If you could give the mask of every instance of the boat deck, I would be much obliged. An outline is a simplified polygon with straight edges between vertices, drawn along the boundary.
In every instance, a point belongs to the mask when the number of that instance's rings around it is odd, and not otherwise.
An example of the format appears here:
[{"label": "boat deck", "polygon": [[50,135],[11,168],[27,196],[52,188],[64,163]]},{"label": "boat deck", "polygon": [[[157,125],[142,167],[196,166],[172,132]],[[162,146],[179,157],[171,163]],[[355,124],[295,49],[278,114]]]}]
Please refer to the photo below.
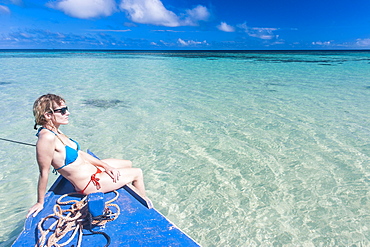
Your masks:
[{"label": "boat deck", "polygon": [[[120,206],[120,215],[116,220],[109,222],[104,227],[96,227],[92,230],[105,232],[110,238],[111,242],[109,246],[118,246],[122,247],[127,246],[199,246],[198,244],[168,220],[148,203],[139,196],[129,186],[125,186],[118,190],[119,196],[114,203]],[[37,226],[38,222],[45,217],[53,213],[53,208],[58,198],[63,195],[75,191],[71,183],[60,176],[49,191],[47,193],[44,208],[36,217],[29,217],[25,223],[24,229],[12,246],[16,247],[23,246],[35,246],[40,235]],[[89,230],[84,230],[84,234],[82,238],[82,246],[105,246],[107,242],[106,238],[100,234],[91,234]],[[80,200],[83,196],[71,195],[63,199],[63,201],[74,200]],[[105,201],[109,200],[115,197],[115,193],[111,192],[105,194]],[[77,246],[77,236],[66,246]]]}]

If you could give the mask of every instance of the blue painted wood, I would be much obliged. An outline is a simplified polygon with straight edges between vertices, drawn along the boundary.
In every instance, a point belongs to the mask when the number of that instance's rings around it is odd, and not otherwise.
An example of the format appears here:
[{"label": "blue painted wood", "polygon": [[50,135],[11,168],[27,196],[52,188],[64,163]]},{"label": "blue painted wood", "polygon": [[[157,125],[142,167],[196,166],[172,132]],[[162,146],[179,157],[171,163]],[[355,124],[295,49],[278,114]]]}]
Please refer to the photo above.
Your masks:
[{"label": "blue painted wood", "polygon": [[[148,208],[144,199],[127,186],[117,190],[120,194],[118,198],[114,203],[118,204],[121,211],[119,217],[115,220],[106,224],[105,227],[95,227],[93,231],[102,231],[106,233],[110,236],[111,240],[110,247],[117,246],[121,247],[128,246],[132,247],[139,246],[199,246],[199,245],[156,210],[153,208]],[[53,213],[53,208],[58,198],[63,195],[75,191],[73,185],[61,175],[47,193],[45,198],[44,209],[35,217],[30,217],[25,221],[24,229],[13,244],[12,247],[34,246],[39,236],[37,225],[41,219]],[[104,246],[107,242],[104,236],[100,234],[91,235],[90,231],[84,230],[82,246]],[[63,201],[67,201],[71,199],[79,200],[83,196],[75,195],[64,198]],[[116,195],[112,192],[105,194],[105,200],[110,200]],[[77,237],[71,242],[68,246],[76,246],[77,242]],[[65,209],[69,207],[64,206],[61,208]]]}]

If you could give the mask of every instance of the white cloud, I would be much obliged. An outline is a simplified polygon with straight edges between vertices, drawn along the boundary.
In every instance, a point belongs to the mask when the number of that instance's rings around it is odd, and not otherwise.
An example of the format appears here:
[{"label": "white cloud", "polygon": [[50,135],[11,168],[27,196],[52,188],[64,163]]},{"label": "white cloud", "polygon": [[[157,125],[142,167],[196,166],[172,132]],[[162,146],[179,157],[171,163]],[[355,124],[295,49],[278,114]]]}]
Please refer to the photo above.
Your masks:
[{"label": "white cloud", "polygon": [[320,41],[312,42],[311,44],[315,46],[327,47],[334,48],[338,48],[357,49],[369,49],[370,47],[370,38],[361,39],[359,38],[354,41],[350,42],[338,43],[333,40],[327,41]]},{"label": "white cloud", "polygon": [[91,30],[87,30],[89,31],[104,32],[129,32],[133,30],[129,29],[122,30],[106,29],[93,29]]},{"label": "white cloud", "polygon": [[269,40],[273,39],[278,38],[278,35],[275,35],[273,32],[279,29],[275,28],[255,28],[257,27],[251,28],[246,25],[246,23],[242,23],[244,24],[239,24],[238,27],[242,29],[245,32],[251,37],[253,37],[265,40]]},{"label": "white cloud", "polygon": [[249,36],[254,37],[261,39],[268,40],[273,39],[279,37],[272,32],[278,30],[275,28],[253,28],[249,30],[248,33]]},{"label": "white cloud", "polygon": [[327,41],[323,42],[322,41],[318,41],[316,42],[312,42],[313,45],[327,46],[331,45],[331,41]]},{"label": "white cloud", "polygon": [[120,46],[124,46],[128,45],[121,40],[107,34],[101,33],[90,35],[81,35],[53,32],[45,30],[37,29],[26,29],[28,30],[14,32],[8,34],[7,38],[10,43],[25,44],[36,47],[72,47],[79,46],[86,47],[101,47]]},{"label": "white cloud", "polygon": [[183,46],[188,46],[203,45],[201,44],[207,45],[207,44],[206,40],[205,40],[201,42],[190,40],[186,41],[180,38],[179,37],[178,42],[179,44]]},{"label": "white cloud", "polygon": [[205,6],[199,5],[192,9],[188,9],[182,14],[178,15],[167,9],[160,0],[120,0],[120,3],[117,7],[117,0],[55,0],[57,1],[50,2],[46,4],[47,6],[61,11],[70,16],[83,19],[86,19],[112,15],[115,11],[123,11],[127,13],[128,19],[135,23],[147,24],[170,27],[185,26],[194,26],[198,25],[200,21],[206,21],[210,18],[211,14]]},{"label": "white cloud", "polygon": [[235,28],[234,27],[229,25],[225,22],[221,22],[221,24],[217,26],[218,29],[225,32],[235,32]]},{"label": "white cloud", "polygon": [[0,5],[0,14],[10,14],[10,11],[8,7],[6,6]]},{"label": "white cloud", "polygon": [[243,22],[243,24],[236,25],[239,26],[237,27],[242,29],[246,32],[247,32],[249,28],[248,27],[245,22],[244,24]]},{"label": "white cloud", "polygon": [[356,46],[362,47],[366,47],[370,48],[370,38],[368,39],[357,39],[356,42]]},{"label": "white cloud", "polygon": [[87,19],[92,18],[103,16],[108,16],[112,14],[116,9],[116,4],[115,0],[60,0],[56,2],[51,2],[47,4],[47,6],[56,9],[63,11],[66,14],[75,17],[83,19]]},{"label": "white cloud", "polygon": [[[209,19],[210,13],[206,7],[199,5],[195,8],[186,10],[184,14],[181,15],[181,18],[173,12],[166,9],[161,0],[120,0],[119,9],[127,13],[128,17],[132,22],[144,24],[149,24],[161,26],[175,27],[180,26],[194,26],[198,25],[199,21],[205,21]],[[86,19],[112,15],[117,9],[116,0],[58,0],[56,1],[47,3],[47,6],[56,9],[63,11],[67,15],[83,19]]]},{"label": "white cloud", "polygon": [[160,43],[166,46],[171,46],[174,45],[163,40],[160,40]]},{"label": "white cloud", "polygon": [[129,19],[134,22],[138,23],[172,27],[183,26],[194,26],[198,25],[199,21],[206,21],[210,18],[210,13],[206,7],[199,5],[192,9],[186,10],[184,14],[181,15],[181,18],[173,12],[169,10],[168,11],[160,0],[122,0],[120,5],[120,9],[127,12]]},{"label": "white cloud", "polygon": [[285,41],[283,40],[279,40],[277,41],[272,43],[271,45],[281,45],[285,44]]},{"label": "white cloud", "polygon": [[198,5],[198,6],[192,9],[190,9],[186,10],[185,18],[182,25],[189,26],[194,26],[198,25],[198,22],[201,21],[207,21],[210,17],[211,15],[206,7],[201,5]]},{"label": "white cloud", "polygon": [[178,16],[171,11],[167,10],[164,6],[161,1],[157,0],[122,0],[120,6],[121,10],[127,11],[129,19],[136,23],[149,24],[160,25],[164,26],[175,27],[180,25]]},{"label": "white cloud", "polygon": [[186,32],[184,31],[170,30],[152,30],[152,32],[168,32],[172,33],[173,31],[173,33]]}]

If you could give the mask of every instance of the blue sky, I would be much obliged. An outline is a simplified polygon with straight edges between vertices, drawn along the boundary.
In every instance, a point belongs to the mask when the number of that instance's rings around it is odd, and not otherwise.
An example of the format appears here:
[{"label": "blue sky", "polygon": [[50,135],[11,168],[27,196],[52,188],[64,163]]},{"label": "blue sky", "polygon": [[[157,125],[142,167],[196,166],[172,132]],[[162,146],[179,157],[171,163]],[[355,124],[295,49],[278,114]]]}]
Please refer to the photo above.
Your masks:
[{"label": "blue sky", "polygon": [[252,50],[309,49],[370,49],[370,0],[242,0],[238,1],[232,0],[48,0],[0,0],[0,49],[151,49],[163,50],[174,49],[219,49]]}]

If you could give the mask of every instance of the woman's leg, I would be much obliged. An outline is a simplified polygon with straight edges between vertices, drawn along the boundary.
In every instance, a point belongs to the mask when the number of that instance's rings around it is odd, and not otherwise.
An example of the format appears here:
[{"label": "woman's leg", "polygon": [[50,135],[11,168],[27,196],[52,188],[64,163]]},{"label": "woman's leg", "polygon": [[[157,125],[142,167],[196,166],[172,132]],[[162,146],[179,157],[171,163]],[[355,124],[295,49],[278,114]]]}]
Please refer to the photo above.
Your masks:
[{"label": "woman's leg", "polygon": [[129,160],[113,159],[103,159],[102,161],[113,167],[118,169],[123,168],[131,168],[132,166],[132,162]]},{"label": "woman's leg", "polygon": [[138,192],[142,197],[146,198],[146,194],[142,170],[139,168],[122,168],[118,169],[121,174],[117,182],[113,182],[113,180],[108,174],[104,172],[96,174],[96,178],[98,178],[98,181],[101,187],[98,191],[96,187],[91,182],[84,192],[84,194],[88,194],[96,192],[102,192],[104,193],[116,190],[124,186],[124,185],[132,183],[132,185],[136,188]]},{"label": "woman's leg", "polygon": [[[108,164],[108,165],[117,169],[128,168],[132,168],[132,162],[129,160],[127,160],[115,159],[110,158],[108,159],[101,160],[104,162]],[[133,180],[125,184],[131,184],[140,191],[145,191],[143,179],[143,175],[141,169],[141,175],[135,180]],[[120,174],[122,175],[122,173],[120,170]],[[120,179],[121,175],[119,178]],[[138,189],[141,188],[143,189]]]}]

